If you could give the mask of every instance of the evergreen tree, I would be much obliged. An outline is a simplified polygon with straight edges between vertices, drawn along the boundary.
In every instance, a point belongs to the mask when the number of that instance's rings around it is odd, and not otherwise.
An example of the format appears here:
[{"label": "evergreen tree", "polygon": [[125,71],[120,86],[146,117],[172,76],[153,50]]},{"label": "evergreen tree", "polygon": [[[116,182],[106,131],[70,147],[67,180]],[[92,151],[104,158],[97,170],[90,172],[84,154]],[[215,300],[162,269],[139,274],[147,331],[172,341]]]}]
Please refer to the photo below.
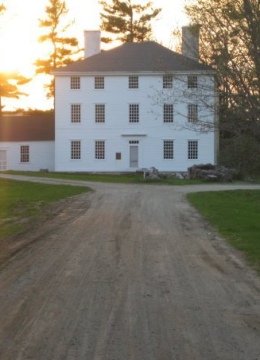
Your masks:
[{"label": "evergreen tree", "polygon": [[144,5],[133,4],[131,0],[119,1],[121,0],[113,0],[109,4],[107,1],[101,0],[100,3],[103,7],[103,11],[101,14],[101,30],[113,35],[112,37],[102,37],[102,41],[106,43],[112,42],[114,40],[119,40],[123,42],[140,42],[150,39],[152,32],[151,21],[160,13],[161,9],[152,9],[152,1]]},{"label": "evergreen tree", "polygon": [[[37,67],[36,74],[41,74],[39,73],[50,75],[52,71],[61,66],[67,65],[73,61],[73,56],[79,53],[78,42],[75,37],[68,37],[63,35],[72,24],[70,21],[67,25],[64,25],[64,18],[68,13],[65,1],[57,0],[49,0],[49,5],[45,9],[46,17],[39,20],[39,26],[46,30],[46,34],[40,36],[38,41],[48,43],[52,46],[48,57],[44,59],[39,59],[34,63]],[[51,82],[45,86],[47,89],[47,97],[49,98],[54,97],[54,80],[52,76]]]},{"label": "evergreen tree", "polygon": [[2,98],[14,98],[18,99],[19,97],[23,95],[28,95],[25,93],[20,91],[19,88],[20,86],[25,84],[29,82],[31,79],[26,78],[16,73],[7,73],[1,72],[0,75],[0,114],[4,106],[2,106]]}]

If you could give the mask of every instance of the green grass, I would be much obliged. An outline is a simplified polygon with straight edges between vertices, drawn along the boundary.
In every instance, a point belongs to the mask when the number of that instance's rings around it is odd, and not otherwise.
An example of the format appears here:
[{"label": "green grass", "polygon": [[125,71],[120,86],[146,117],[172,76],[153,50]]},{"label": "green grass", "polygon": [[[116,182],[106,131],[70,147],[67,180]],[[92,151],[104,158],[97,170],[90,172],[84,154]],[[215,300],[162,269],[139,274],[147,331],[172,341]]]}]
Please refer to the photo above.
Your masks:
[{"label": "green grass", "polygon": [[235,191],[207,192],[203,193],[196,193],[188,194],[187,196],[189,200],[198,210],[228,241],[232,245],[237,249],[243,252],[251,265],[260,272],[260,190],[237,190]]},{"label": "green grass", "polygon": [[26,221],[23,219],[33,219],[49,204],[58,200],[85,192],[91,190],[86,187],[75,187],[67,185],[48,185],[37,183],[29,183],[25,182],[0,179],[0,236],[4,236],[24,229],[26,225]]},{"label": "green grass", "polygon": [[74,180],[85,181],[99,182],[110,183],[123,183],[146,184],[153,184],[180,185],[194,185],[208,183],[207,181],[199,180],[173,179],[168,179],[154,180],[144,179],[142,173],[108,174],[104,173],[100,174],[92,173],[71,173],[33,172],[11,171],[7,171],[2,173],[17,175],[21,175],[39,177],[53,178],[60,179]]}]

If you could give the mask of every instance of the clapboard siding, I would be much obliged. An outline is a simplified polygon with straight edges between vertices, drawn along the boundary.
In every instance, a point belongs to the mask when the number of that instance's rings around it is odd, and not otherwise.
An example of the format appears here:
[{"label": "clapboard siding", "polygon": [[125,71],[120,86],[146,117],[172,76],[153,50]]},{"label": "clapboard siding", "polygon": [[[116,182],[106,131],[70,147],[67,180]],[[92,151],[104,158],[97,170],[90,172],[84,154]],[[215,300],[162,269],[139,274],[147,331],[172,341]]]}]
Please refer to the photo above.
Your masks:
[{"label": "clapboard siding", "polygon": [[[213,78],[205,75],[199,76],[199,89],[187,89],[187,74],[175,76],[173,80],[174,89],[162,89],[162,82],[163,74],[155,75],[139,75],[139,89],[128,89],[128,75],[105,75],[105,89],[94,90],[94,76],[81,76],[81,90],[70,90],[70,76],[56,76],[56,114],[55,171],[133,171],[137,169],[129,167],[130,146],[128,141],[139,141],[139,161],[138,168],[155,166],[162,171],[184,171],[194,163],[215,163],[214,144],[214,135],[212,131],[203,134],[187,129],[187,104],[191,102],[192,97],[196,100],[196,96],[207,97],[207,104],[214,104],[213,90]],[[172,103],[174,107],[174,121],[171,125],[163,122],[163,103]],[[81,140],[81,160],[70,160],[70,140]],[[174,159],[168,160],[163,160],[163,140],[174,140]],[[105,160],[95,160],[95,140],[105,140]],[[198,140],[198,160],[188,160],[188,140]],[[71,104],[81,104],[81,123],[71,123],[70,116]],[[105,123],[95,123],[95,104],[105,104]],[[129,104],[139,104],[139,123],[129,123]],[[199,115],[208,122],[213,122],[214,118],[209,106],[203,109],[199,105]],[[116,160],[116,153],[121,153],[121,160]]]}]

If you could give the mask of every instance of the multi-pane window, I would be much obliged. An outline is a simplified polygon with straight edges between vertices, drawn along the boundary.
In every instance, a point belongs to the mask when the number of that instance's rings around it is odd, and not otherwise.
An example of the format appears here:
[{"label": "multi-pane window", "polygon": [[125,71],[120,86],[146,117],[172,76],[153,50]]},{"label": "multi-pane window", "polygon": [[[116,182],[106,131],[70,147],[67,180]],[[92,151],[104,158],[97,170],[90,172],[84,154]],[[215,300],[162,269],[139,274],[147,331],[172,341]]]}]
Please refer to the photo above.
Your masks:
[{"label": "multi-pane window", "polygon": [[98,76],[99,77],[95,77],[95,89],[104,89],[104,77]]},{"label": "multi-pane window", "polygon": [[197,88],[198,88],[198,77],[195,75],[190,75],[192,76],[188,76],[188,88],[192,89]]},{"label": "multi-pane window", "polygon": [[74,160],[81,159],[81,141],[79,140],[72,140],[71,143],[71,159]]},{"label": "multi-pane window", "polygon": [[164,140],[164,144],[163,153],[164,159],[174,159],[174,141],[172,140]]},{"label": "multi-pane window", "polygon": [[132,123],[138,123],[139,121],[139,104],[129,104],[129,122]]},{"label": "multi-pane window", "polygon": [[188,122],[191,123],[196,123],[198,120],[198,105],[194,104],[188,104]]},{"label": "multi-pane window", "polygon": [[103,104],[96,104],[95,107],[95,122],[98,123],[104,123],[105,121],[105,105]]},{"label": "multi-pane window", "polygon": [[139,88],[139,80],[138,76],[129,76],[129,89],[135,89]]},{"label": "multi-pane window", "polygon": [[163,117],[164,123],[172,123],[173,121],[174,116],[173,115],[173,104],[164,104],[163,111]]},{"label": "multi-pane window", "polygon": [[81,121],[81,105],[79,104],[71,104],[71,122],[74,123],[80,123]]},{"label": "multi-pane window", "polygon": [[74,76],[70,78],[70,88],[73,89],[80,89],[80,77],[76,76]]},{"label": "multi-pane window", "polygon": [[164,89],[168,89],[173,87],[173,79],[172,75],[164,75],[163,78],[163,87]]},{"label": "multi-pane window", "polygon": [[21,145],[20,150],[20,162],[24,163],[28,163],[29,161],[29,145]]},{"label": "multi-pane window", "polygon": [[198,140],[188,140],[188,159],[198,159]]},{"label": "multi-pane window", "polygon": [[99,141],[95,141],[95,159],[105,159],[105,141],[103,140],[97,140]]}]

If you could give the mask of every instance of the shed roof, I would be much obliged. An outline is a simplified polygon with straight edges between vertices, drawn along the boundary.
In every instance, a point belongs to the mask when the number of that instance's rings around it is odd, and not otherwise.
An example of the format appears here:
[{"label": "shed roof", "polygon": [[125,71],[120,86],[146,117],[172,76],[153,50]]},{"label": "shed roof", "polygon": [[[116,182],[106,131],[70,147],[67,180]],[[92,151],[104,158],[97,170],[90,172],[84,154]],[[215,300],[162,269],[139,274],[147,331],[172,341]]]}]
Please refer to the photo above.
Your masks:
[{"label": "shed roof", "polygon": [[77,61],[65,67],[59,68],[55,70],[54,74],[73,73],[110,72],[146,72],[185,71],[208,71],[213,69],[210,67],[197,61],[175,52],[153,41],[146,41],[148,42],[134,43],[127,43],[107,51],[104,51],[80,61]]},{"label": "shed roof", "polygon": [[10,116],[8,115],[4,115],[0,116],[0,142],[7,142],[30,141],[54,141],[55,137],[55,126],[54,115],[32,115],[24,116],[14,115]]}]

